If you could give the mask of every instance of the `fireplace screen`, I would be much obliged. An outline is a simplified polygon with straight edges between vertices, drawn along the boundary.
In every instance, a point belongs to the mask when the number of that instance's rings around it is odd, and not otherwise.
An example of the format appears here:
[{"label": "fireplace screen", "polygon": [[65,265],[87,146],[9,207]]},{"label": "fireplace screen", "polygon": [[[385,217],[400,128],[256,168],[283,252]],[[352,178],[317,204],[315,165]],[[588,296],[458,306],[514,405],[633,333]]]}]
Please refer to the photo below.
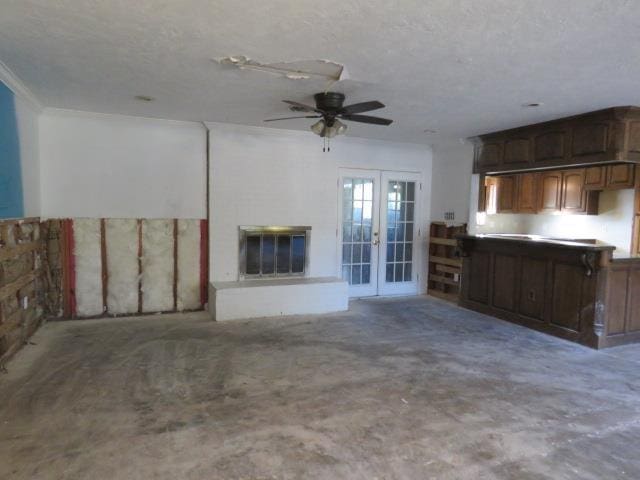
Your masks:
[{"label": "fireplace screen", "polygon": [[264,226],[253,226],[249,227],[240,227],[240,275],[245,278],[260,277],[275,277],[302,276],[306,274],[308,259],[308,246],[311,227],[286,227]]}]

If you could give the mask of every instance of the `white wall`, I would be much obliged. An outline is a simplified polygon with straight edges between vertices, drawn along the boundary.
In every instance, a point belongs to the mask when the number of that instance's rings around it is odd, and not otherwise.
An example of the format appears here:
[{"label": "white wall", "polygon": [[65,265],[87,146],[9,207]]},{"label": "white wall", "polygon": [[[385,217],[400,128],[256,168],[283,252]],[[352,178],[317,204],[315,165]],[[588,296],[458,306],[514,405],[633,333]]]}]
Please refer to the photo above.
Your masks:
[{"label": "white wall", "polygon": [[40,119],[41,196],[43,217],[180,218],[205,218],[206,158],[206,132],[203,126],[196,123],[159,120],[135,117],[46,109]]},{"label": "white wall", "polygon": [[15,95],[16,118],[19,135],[21,170],[24,213],[24,217],[35,217],[40,216],[41,208],[40,185],[39,131],[39,111],[29,102],[24,99],[19,95]]},{"label": "white wall", "polygon": [[322,153],[322,139],[310,133],[216,124],[210,124],[211,174],[210,274],[210,281],[234,281],[238,279],[238,225],[312,225],[310,255],[310,277],[339,276],[338,268],[337,227],[338,173],[339,167],[410,171],[421,172],[423,180],[421,215],[423,233],[428,224],[430,215],[431,151],[427,146],[343,137],[333,139],[331,153]]},{"label": "white wall", "polygon": [[473,146],[468,143],[455,142],[447,145],[441,145],[433,147],[433,162],[431,214],[432,221],[443,221],[445,212],[455,212],[455,222],[467,223],[469,216],[469,183],[472,170]]}]

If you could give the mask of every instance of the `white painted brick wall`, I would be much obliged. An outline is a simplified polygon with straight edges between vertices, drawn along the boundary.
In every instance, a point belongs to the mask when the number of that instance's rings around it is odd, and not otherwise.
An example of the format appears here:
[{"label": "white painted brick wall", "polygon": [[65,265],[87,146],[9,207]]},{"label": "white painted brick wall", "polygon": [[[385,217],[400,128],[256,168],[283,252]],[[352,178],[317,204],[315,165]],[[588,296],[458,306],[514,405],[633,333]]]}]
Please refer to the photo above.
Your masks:
[{"label": "white painted brick wall", "polygon": [[[322,153],[322,140],[311,133],[218,124],[211,124],[211,174],[210,281],[238,281],[238,225],[311,225],[310,277],[339,276],[336,231],[337,225],[338,171],[342,167],[421,172],[423,180],[421,229],[425,240],[430,210],[429,187],[431,183],[431,149],[424,145],[405,144],[344,137],[333,139],[331,153]],[[426,270],[426,254],[421,264],[421,284]]]}]

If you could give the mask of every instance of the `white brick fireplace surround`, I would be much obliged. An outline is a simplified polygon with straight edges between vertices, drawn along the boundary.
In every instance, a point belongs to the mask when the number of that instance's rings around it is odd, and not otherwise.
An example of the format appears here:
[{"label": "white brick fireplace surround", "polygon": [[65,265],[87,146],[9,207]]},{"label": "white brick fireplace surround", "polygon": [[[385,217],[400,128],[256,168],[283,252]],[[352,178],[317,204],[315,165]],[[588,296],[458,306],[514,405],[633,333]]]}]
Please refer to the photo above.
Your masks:
[{"label": "white brick fireplace surround", "polygon": [[[339,168],[368,168],[412,172],[419,172],[426,187],[422,192],[422,211],[427,213],[417,222],[424,232],[429,220],[432,152],[428,146],[344,137],[335,138],[330,153],[322,153],[322,139],[308,132],[237,126],[209,123],[210,131],[210,222],[209,309],[216,320],[224,320],[281,315],[323,313],[348,309],[348,284],[341,280],[341,249],[337,243]],[[239,260],[241,227],[258,225],[291,226],[309,226],[312,233],[308,248],[308,264],[303,277],[259,279],[243,277]],[[424,291],[426,256],[420,263],[420,292]]]}]

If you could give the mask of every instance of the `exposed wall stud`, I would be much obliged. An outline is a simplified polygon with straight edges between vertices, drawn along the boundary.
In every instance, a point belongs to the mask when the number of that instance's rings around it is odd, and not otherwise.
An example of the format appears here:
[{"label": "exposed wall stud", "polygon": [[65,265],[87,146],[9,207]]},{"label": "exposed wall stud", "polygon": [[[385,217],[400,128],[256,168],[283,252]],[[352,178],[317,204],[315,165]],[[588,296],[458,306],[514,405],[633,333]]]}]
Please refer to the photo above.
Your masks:
[{"label": "exposed wall stud", "polygon": [[108,278],[107,257],[106,234],[106,222],[103,217],[100,221],[100,238],[101,260],[101,269],[102,289],[103,311],[106,313],[108,309],[107,298],[108,300]]},{"label": "exposed wall stud", "polygon": [[178,294],[177,290],[178,286],[178,219],[174,219],[173,222],[173,280],[173,310],[177,312],[178,300]]},{"label": "exposed wall stud", "polygon": [[143,253],[142,230],[142,219],[137,219],[138,231],[138,313],[143,313],[143,304],[142,281],[142,259]]}]

